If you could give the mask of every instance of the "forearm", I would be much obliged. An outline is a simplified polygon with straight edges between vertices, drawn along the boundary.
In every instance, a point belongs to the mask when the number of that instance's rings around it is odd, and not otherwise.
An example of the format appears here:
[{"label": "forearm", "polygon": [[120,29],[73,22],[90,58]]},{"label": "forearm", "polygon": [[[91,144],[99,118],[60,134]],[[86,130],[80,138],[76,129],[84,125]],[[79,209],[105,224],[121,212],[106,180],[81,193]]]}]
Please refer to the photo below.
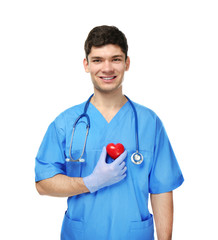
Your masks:
[{"label": "forearm", "polygon": [[157,194],[151,194],[151,202],[154,216],[157,234],[158,240],[170,240],[172,239],[173,219],[173,196],[172,192],[167,192],[169,193]]},{"label": "forearm", "polygon": [[40,195],[45,195],[59,197],[68,197],[81,194],[84,193],[89,192],[83,181],[83,178],[69,177],[65,175],[59,174],[51,178],[46,179],[38,182],[36,184],[37,191],[38,191]]}]

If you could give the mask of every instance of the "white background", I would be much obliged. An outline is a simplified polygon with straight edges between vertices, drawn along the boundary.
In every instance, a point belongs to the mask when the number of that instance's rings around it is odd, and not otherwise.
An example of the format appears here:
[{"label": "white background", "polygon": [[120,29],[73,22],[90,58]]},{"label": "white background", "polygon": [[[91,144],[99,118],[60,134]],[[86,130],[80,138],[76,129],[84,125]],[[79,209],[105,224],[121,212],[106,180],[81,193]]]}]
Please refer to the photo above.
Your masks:
[{"label": "white background", "polygon": [[89,75],[84,72],[82,61],[84,57],[83,45],[88,33],[93,27],[104,24],[117,26],[126,34],[129,45],[129,55],[131,59],[131,66],[125,77],[124,91],[133,101],[138,102],[154,110],[163,121],[185,178],[184,185],[174,192],[175,206],[174,234],[172,238],[177,240],[192,239],[218,239],[217,226],[217,198],[218,126],[217,86],[218,74],[218,12],[217,1],[206,0],[160,1],[130,1],[124,0],[96,1],[59,1],[55,0],[19,1],[1,0],[0,5],[0,132],[1,143],[0,158],[1,163],[0,174],[0,212],[1,224],[0,239],[29,239],[54,240],[59,238],[63,215],[66,208],[66,199],[39,196],[35,190],[34,179],[34,159],[48,125],[60,112],[73,105],[85,101],[92,92],[92,86]]}]

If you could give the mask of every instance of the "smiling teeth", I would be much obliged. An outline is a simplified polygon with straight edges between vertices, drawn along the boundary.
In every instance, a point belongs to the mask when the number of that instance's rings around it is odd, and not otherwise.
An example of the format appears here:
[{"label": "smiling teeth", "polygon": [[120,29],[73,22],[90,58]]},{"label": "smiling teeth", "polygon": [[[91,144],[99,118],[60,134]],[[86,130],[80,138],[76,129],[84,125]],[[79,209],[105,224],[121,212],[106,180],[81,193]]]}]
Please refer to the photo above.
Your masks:
[{"label": "smiling teeth", "polygon": [[109,78],[103,77],[101,77],[105,80],[111,80],[115,78],[116,77],[109,77],[111,78],[107,77]]}]

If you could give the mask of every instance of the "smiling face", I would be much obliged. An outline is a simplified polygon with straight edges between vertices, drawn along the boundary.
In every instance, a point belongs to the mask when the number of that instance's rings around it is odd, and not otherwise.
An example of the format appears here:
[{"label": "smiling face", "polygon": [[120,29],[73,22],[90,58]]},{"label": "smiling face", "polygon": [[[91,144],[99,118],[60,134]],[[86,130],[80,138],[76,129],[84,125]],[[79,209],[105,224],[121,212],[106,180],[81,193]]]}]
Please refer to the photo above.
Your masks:
[{"label": "smiling face", "polygon": [[99,47],[92,47],[89,55],[88,56],[88,60],[85,58],[83,62],[86,73],[90,73],[91,77],[94,87],[95,91],[103,92],[106,93],[113,92],[121,88],[124,77],[124,73],[129,69],[130,61],[128,56],[125,61],[125,55],[119,46],[110,44]]}]

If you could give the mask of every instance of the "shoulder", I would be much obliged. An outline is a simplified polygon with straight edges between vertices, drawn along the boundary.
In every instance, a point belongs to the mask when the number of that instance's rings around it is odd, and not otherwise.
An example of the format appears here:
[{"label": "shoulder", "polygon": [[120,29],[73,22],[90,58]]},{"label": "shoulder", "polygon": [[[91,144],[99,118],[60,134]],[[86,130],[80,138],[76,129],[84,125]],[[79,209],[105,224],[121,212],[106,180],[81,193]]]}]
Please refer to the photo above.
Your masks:
[{"label": "shoulder", "polygon": [[71,123],[69,122],[74,122],[77,117],[81,114],[83,113],[83,109],[84,109],[85,102],[82,103],[74,106],[73,106],[67,109],[62,112],[54,119],[53,123],[54,123],[56,128],[59,129],[65,129],[67,124]]},{"label": "shoulder", "polygon": [[138,103],[132,101],[133,104],[137,112],[137,114],[146,116],[154,120],[156,120],[158,117],[156,113],[154,111],[147,107]]},{"label": "shoulder", "polygon": [[85,102],[82,103],[74,106],[73,106],[65,110],[61,113],[60,114],[57,118],[62,117],[74,117],[76,115],[77,117],[78,113],[80,115],[83,111],[85,104]]},{"label": "shoulder", "polygon": [[151,125],[156,128],[162,128],[163,124],[161,120],[158,115],[154,111],[147,107],[138,103],[132,101],[133,104],[136,110],[138,117],[139,122],[145,123],[149,126],[151,126]]}]

